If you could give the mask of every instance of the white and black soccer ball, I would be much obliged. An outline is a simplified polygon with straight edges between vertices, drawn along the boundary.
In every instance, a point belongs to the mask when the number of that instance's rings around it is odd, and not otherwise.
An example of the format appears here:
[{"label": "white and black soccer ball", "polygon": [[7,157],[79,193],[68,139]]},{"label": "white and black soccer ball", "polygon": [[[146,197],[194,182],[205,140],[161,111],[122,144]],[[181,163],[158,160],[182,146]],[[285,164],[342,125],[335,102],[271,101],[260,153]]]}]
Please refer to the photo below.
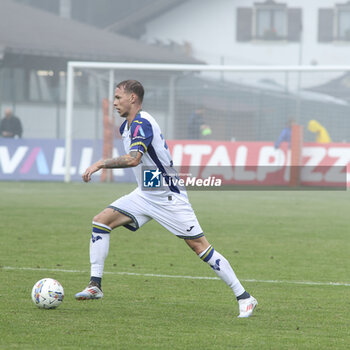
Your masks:
[{"label": "white and black soccer ball", "polygon": [[50,278],[44,278],[35,283],[33,287],[31,296],[34,303],[37,307],[41,308],[50,309],[57,308],[62,302],[64,298],[64,290],[61,284],[57,280]]}]

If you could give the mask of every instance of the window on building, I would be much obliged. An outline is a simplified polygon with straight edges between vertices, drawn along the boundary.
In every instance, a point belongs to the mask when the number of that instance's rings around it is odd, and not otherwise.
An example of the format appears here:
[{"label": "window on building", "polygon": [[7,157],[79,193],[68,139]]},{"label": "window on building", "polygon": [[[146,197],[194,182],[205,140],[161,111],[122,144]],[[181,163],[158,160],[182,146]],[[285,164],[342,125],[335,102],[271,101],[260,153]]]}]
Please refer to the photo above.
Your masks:
[{"label": "window on building", "polygon": [[255,10],[255,24],[256,28],[255,33],[255,38],[263,40],[271,40],[286,39],[287,33],[287,12],[285,7],[281,8],[281,7],[268,6],[264,5],[265,6],[258,6]]},{"label": "window on building", "polygon": [[350,4],[347,6],[338,6],[336,20],[337,18],[337,37],[339,40],[350,41]]},{"label": "window on building", "polygon": [[[5,102],[18,103],[29,102],[46,104],[48,103],[52,104],[65,103],[66,97],[66,72],[57,70],[49,69],[22,68],[6,67],[2,67],[0,70],[0,105]],[[101,84],[99,90],[103,96],[106,95],[106,89],[101,82],[97,80],[93,76],[89,76],[80,71],[76,71],[74,84],[75,88],[75,103],[87,105],[90,105],[96,96],[92,87]]]},{"label": "window on building", "polygon": [[56,96],[58,83],[56,73],[52,70],[41,70],[31,69],[29,72],[29,88],[28,101],[35,102],[56,102]]},{"label": "window on building", "polygon": [[321,42],[346,41],[350,42],[350,0],[346,3],[342,4],[336,4],[336,6],[332,8],[319,8],[318,25],[318,41]]},{"label": "window on building", "polygon": [[253,7],[237,8],[236,33],[237,41],[242,42],[247,42],[256,40],[263,41],[286,41],[295,42],[300,41],[301,25],[301,9],[297,8],[290,8],[285,4],[276,2],[271,0],[260,3],[255,3]]}]

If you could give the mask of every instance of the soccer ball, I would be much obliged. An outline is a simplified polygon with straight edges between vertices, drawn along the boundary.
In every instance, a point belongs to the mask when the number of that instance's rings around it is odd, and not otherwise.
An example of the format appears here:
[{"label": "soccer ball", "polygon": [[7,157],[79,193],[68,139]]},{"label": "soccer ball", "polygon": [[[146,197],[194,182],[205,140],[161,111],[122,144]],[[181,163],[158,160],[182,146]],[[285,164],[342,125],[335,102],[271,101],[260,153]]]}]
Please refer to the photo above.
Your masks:
[{"label": "soccer ball", "polygon": [[44,278],[35,283],[33,287],[31,296],[33,301],[36,306],[40,308],[51,309],[58,307],[62,303],[64,296],[64,290],[61,284],[57,280],[50,278]]}]

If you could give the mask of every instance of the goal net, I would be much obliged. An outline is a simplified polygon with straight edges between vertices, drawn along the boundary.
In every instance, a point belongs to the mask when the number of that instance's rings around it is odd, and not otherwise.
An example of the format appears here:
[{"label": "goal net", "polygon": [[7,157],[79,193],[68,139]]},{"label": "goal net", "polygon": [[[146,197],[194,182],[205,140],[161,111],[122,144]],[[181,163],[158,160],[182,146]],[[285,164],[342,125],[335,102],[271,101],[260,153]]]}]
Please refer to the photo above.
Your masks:
[{"label": "goal net", "polygon": [[[65,181],[69,182],[71,178],[72,158],[74,154],[74,140],[90,140],[101,158],[105,150],[101,146],[101,140],[108,138],[118,138],[118,128],[123,119],[113,113],[113,99],[115,84],[126,79],[135,79],[141,81],[145,88],[143,108],[156,118],[167,140],[253,141],[262,141],[275,142],[286,124],[291,120],[307,129],[309,120],[314,119],[326,127],[334,142],[350,142],[349,129],[350,131],[350,74],[350,67],[328,66],[324,67],[276,66],[229,66],[115,63],[69,62],[67,70],[65,156]],[[199,114],[205,127],[197,130],[193,125],[194,114]],[[304,132],[304,140],[314,141],[314,135]],[[105,135],[106,127],[112,131],[112,135]],[[80,164],[81,168],[90,164]]]}]

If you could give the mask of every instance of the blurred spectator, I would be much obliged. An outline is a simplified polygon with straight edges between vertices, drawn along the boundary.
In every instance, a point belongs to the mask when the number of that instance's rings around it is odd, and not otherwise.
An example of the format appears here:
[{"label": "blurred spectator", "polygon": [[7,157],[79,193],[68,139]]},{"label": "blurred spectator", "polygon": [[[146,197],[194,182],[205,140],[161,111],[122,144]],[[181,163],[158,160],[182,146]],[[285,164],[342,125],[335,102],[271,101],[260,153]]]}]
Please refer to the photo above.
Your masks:
[{"label": "blurred spectator", "polygon": [[192,140],[201,139],[203,135],[205,137],[209,136],[212,132],[209,126],[210,125],[205,124],[203,117],[204,113],[204,108],[199,108],[194,111],[194,113],[189,117],[187,126],[188,134],[188,139],[194,139]]},{"label": "blurred spectator", "polygon": [[291,139],[292,129],[292,125],[294,122],[294,120],[293,119],[289,119],[284,129],[282,130],[280,135],[278,139],[275,143],[274,147],[277,149],[279,148],[281,143],[284,142],[288,142],[288,148],[290,148]]},{"label": "blurred spectator", "polygon": [[1,137],[10,138],[18,137],[21,138],[22,136],[22,125],[20,120],[18,117],[14,116],[12,111],[10,108],[6,108],[8,109],[5,109],[5,117],[1,120],[0,125],[0,133]]},{"label": "blurred spectator", "polygon": [[316,142],[321,143],[330,143],[331,141],[331,139],[326,128],[321,125],[318,121],[314,120],[310,120],[308,124],[308,130],[311,132],[316,133]]}]

